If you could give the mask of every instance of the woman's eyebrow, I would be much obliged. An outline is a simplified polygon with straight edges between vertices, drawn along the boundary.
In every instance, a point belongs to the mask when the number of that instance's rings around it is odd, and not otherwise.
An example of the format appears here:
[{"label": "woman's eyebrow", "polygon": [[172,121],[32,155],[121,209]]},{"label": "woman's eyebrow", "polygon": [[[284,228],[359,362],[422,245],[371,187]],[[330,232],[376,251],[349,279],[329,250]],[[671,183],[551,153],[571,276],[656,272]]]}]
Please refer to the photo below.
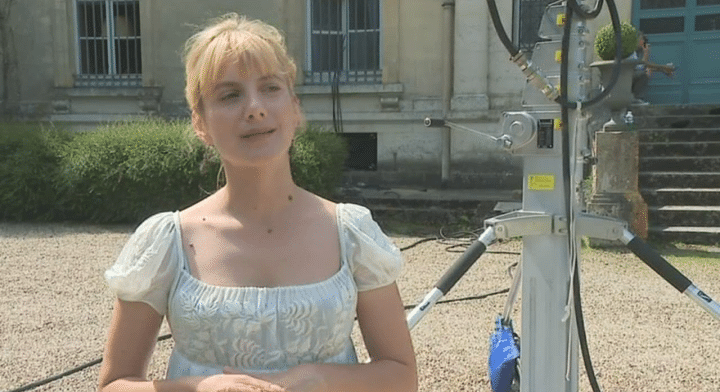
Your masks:
[{"label": "woman's eyebrow", "polygon": [[214,92],[223,88],[235,88],[239,86],[240,84],[236,82],[230,81],[226,81],[222,82],[216,83],[213,87]]},{"label": "woman's eyebrow", "polygon": [[275,74],[269,74],[259,78],[259,81],[263,82],[271,80],[282,81],[282,79],[279,75]]}]

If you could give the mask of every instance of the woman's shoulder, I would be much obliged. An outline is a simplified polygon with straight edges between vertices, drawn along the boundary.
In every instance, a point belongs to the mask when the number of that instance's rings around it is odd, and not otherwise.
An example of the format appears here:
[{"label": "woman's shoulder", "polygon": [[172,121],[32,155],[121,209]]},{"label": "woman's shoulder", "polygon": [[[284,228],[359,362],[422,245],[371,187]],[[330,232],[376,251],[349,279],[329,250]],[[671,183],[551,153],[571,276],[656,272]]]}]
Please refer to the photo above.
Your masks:
[{"label": "woman's shoulder", "polygon": [[372,213],[367,207],[361,205],[350,203],[339,203],[335,205],[335,210],[338,217],[338,220],[341,226],[350,226],[365,225],[375,223]]},{"label": "woman's shoulder", "polygon": [[167,211],[157,213],[147,218],[139,224],[132,234],[129,242],[138,244],[141,243],[148,243],[160,241],[163,242],[171,242],[174,237],[174,233],[177,228],[177,221],[178,211]]},{"label": "woman's shoulder", "polygon": [[110,288],[120,299],[128,301],[138,301],[148,303],[160,314],[164,314],[166,310],[168,289],[178,271],[177,234],[177,212],[161,212],[148,218],[138,226],[123,248],[115,263],[105,271],[105,278]]}]

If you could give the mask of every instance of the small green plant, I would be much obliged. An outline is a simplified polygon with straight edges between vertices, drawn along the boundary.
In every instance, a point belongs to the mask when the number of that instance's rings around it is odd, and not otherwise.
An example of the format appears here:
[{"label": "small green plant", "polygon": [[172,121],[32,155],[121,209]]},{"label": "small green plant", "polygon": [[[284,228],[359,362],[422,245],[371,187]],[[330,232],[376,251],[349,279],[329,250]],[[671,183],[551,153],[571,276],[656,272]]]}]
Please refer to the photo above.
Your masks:
[{"label": "small green plant", "polygon": [[308,125],[305,130],[299,132],[291,150],[291,165],[293,177],[297,184],[307,190],[327,198],[332,198],[335,194],[343,176],[343,167],[348,155],[347,145],[344,139],[334,132],[327,131]]},{"label": "small green plant", "polygon": [[[596,53],[601,60],[614,60],[616,49],[616,42],[614,30],[612,24],[608,24],[600,29],[596,34],[594,46]],[[636,28],[627,22],[621,22],[621,26],[622,58],[625,58],[632,54],[637,48],[638,36],[638,32]]]}]

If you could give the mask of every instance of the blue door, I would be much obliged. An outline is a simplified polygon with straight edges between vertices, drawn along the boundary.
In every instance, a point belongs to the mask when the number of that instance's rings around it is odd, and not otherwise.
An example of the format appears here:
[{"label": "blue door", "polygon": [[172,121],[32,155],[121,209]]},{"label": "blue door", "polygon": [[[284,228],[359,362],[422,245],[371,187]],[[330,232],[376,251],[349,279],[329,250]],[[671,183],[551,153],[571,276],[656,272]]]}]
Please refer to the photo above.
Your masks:
[{"label": "blue door", "polygon": [[670,78],[659,72],[654,72],[651,78],[646,96],[649,102],[656,104],[679,104],[720,103],[720,0],[634,0],[633,5],[633,24],[646,34],[651,46],[650,61],[662,65],[671,63],[678,67],[674,77]]}]

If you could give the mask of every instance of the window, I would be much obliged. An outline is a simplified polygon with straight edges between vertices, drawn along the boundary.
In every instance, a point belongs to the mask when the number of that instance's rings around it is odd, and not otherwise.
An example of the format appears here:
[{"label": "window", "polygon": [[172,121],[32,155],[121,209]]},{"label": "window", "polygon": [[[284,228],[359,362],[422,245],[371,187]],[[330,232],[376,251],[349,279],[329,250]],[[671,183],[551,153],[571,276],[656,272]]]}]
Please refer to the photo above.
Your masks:
[{"label": "window", "polygon": [[379,0],[308,0],[308,40],[309,46],[305,76],[305,84],[325,84],[338,83],[361,84],[375,84],[381,82],[380,49]]},{"label": "window", "polygon": [[141,86],[141,75],[142,71],[139,8],[139,1],[99,0],[76,0],[75,5],[77,21],[77,65],[76,86]]},{"label": "window", "polygon": [[548,4],[552,3],[556,0],[519,0],[516,4],[515,21],[515,41],[519,49],[529,54],[532,53],[536,42],[540,41],[538,34],[541,20],[545,13]]}]

